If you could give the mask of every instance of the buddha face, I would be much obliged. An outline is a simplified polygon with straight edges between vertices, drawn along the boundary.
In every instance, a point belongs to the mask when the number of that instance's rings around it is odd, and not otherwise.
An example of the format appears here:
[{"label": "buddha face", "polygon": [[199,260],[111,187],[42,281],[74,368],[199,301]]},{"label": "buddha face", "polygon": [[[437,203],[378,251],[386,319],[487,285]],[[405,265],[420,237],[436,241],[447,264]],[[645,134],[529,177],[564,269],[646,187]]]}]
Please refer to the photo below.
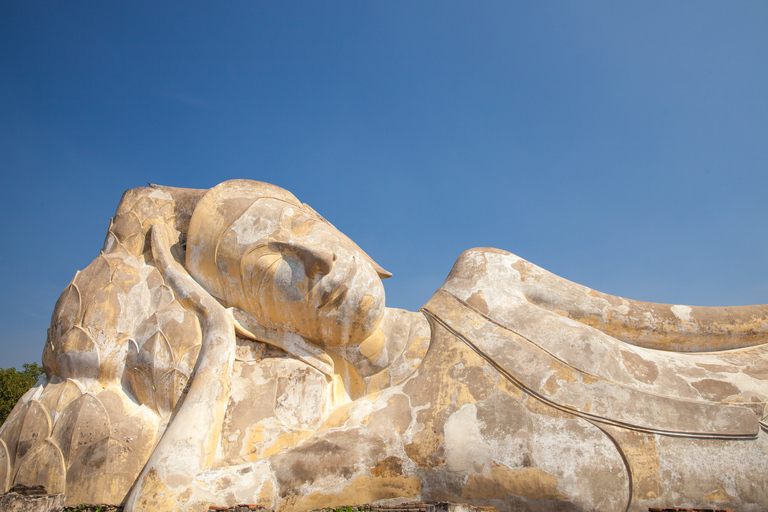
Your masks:
[{"label": "buddha face", "polygon": [[[187,246],[187,266],[191,274],[211,293],[230,306],[236,307],[248,313],[261,325],[274,329],[291,331],[320,346],[341,346],[362,341],[378,327],[384,312],[384,292],[380,274],[384,272],[353,242],[311,209],[289,196],[271,195],[244,201],[239,197],[231,197],[223,203],[219,201],[212,213],[204,198],[196,209],[190,225],[190,234]],[[201,207],[209,214],[195,220]]]}]

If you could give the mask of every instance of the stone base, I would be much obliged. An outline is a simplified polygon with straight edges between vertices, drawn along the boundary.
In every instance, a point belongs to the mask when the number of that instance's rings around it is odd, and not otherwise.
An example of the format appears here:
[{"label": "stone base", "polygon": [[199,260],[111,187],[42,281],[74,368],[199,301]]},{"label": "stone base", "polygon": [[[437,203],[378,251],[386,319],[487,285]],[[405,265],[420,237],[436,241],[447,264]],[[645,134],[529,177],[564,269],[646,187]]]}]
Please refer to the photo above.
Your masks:
[{"label": "stone base", "polygon": [[[366,505],[351,507],[342,507],[323,509],[312,512],[495,512],[494,507],[475,507],[467,504],[448,502],[412,502],[395,505]],[[208,512],[247,512],[251,511],[270,512],[274,512],[259,505],[250,505],[243,504],[232,507],[223,507],[211,506]]]},{"label": "stone base", "polygon": [[352,507],[341,507],[333,509],[323,509],[315,512],[496,512],[496,509],[492,507],[478,507],[462,503],[435,501],[431,502],[411,502],[392,505],[377,505],[369,504]]},{"label": "stone base", "polygon": [[48,495],[50,494],[28,496],[14,492],[9,492],[0,496],[0,510],[7,512],[57,512],[63,509],[64,503],[64,495],[60,494]]},{"label": "stone base", "polygon": [[651,507],[648,512],[734,512],[733,510],[721,509],[714,509],[692,508],[677,508]]},{"label": "stone base", "polygon": [[353,510],[360,512],[495,512],[494,507],[476,507],[468,504],[451,502],[413,502],[394,505],[365,505],[358,507],[353,507]]}]

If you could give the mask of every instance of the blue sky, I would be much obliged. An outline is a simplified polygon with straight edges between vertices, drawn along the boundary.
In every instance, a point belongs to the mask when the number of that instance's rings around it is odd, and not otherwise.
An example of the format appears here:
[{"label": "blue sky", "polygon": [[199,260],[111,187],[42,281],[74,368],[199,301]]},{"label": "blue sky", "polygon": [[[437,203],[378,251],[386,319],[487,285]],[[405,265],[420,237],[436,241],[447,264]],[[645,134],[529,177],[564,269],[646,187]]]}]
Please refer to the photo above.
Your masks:
[{"label": "blue sky", "polygon": [[0,199],[1,227],[0,368],[39,360],[55,300],[74,275],[96,257],[123,190],[151,183],[204,189],[230,178],[260,179],[287,188],[339,227],[395,276],[385,282],[388,305],[416,310],[432,296],[462,250],[482,245],[507,249],[559,275],[605,292],[648,301],[706,305],[768,303],[768,2],[428,2],[5,2],[0,3]]}]

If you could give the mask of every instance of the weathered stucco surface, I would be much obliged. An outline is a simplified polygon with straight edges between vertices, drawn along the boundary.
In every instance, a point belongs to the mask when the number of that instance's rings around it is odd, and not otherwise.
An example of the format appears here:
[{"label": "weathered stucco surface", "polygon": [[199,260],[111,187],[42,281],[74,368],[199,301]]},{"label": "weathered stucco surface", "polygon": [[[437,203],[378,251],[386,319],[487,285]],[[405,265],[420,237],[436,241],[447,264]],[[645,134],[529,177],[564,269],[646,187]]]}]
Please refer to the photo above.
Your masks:
[{"label": "weathered stucco surface", "polygon": [[379,502],[446,500],[493,506],[502,511],[580,510],[639,511],[662,506],[768,510],[768,306],[713,308],[645,303],[606,295],[558,277],[510,253],[489,248],[471,249],[460,256],[442,287],[419,313],[385,308],[382,280],[390,275],[317,213],[278,186],[238,179],[206,191],[152,186],[126,192],[110,225],[102,253],[72,280],[55,306],[43,354],[46,376],[21,399],[0,431],[0,481],[5,491],[15,483],[45,486],[49,492],[64,492],[67,503],[124,503],[127,510],[207,510],[209,506],[255,503],[287,512]]}]

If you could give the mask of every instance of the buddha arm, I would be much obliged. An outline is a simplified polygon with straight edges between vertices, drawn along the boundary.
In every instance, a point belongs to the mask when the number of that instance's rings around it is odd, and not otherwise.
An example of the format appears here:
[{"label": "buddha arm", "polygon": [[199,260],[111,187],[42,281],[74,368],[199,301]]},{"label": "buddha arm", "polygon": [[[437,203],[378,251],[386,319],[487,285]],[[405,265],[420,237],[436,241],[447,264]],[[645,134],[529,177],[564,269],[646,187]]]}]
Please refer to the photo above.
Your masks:
[{"label": "buddha arm", "polygon": [[235,348],[235,332],[229,314],[217,301],[192,279],[171,253],[172,229],[164,224],[154,224],[151,229],[151,237],[153,257],[182,305],[198,314],[204,325],[204,336],[195,371],[188,389],[169,426],[153,452],[126,500],[125,510],[143,510],[155,505],[163,494],[170,504],[176,501],[175,491],[186,489],[197,475],[212,463],[218,442],[229,396]]}]

